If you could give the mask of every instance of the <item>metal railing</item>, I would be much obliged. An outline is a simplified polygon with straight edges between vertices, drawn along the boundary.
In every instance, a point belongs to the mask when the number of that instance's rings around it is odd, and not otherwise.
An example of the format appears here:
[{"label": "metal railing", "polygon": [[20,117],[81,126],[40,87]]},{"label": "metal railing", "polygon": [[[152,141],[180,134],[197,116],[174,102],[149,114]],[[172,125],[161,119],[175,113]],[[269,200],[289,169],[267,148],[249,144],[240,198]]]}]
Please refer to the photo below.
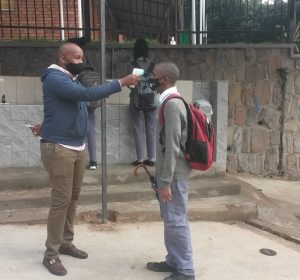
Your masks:
[{"label": "metal railing", "polygon": [[[255,43],[268,42],[285,43],[294,39],[291,34],[295,28],[297,20],[294,16],[297,6],[293,0],[153,0],[108,0],[106,4],[106,17],[107,41],[132,40],[139,37],[143,37],[155,40],[161,43],[168,43],[173,35],[178,44],[201,44],[224,43],[234,43],[238,42]],[[88,36],[93,40],[98,40],[100,36],[100,15],[99,0],[0,0],[0,40],[52,40],[59,41],[74,37]]]}]

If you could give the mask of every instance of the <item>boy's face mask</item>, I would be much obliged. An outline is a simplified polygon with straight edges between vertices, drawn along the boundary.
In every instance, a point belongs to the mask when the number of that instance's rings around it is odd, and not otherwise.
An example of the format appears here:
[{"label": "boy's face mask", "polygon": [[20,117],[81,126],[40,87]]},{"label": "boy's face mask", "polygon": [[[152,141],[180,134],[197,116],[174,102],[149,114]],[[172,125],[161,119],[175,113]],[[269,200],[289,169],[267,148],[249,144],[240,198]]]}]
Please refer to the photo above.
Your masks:
[{"label": "boy's face mask", "polygon": [[152,88],[150,89],[154,91],[155,90],[160,86],[160,82],[158,81],[161,79],[155,78],[150,78],[149,81],[149,87]]}]

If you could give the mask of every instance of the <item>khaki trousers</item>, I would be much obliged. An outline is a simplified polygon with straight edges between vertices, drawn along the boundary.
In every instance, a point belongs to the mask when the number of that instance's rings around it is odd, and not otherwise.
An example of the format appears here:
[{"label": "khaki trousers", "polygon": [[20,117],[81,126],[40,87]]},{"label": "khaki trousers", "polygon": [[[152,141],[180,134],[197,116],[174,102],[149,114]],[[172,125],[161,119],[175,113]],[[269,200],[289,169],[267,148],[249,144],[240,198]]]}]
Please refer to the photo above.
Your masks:
[{"label": "khaki trousers", "polygon": [[58,250],[61,245],[66,246],[71,245],[74,237],[74,231],[73,224],[75,216],[77,202],[82,184],[86,161],[86,151],[76,151],[68,149],[58,144],[52,143],[41,143],[40,147],[41,151],[41,160],[49,175],[52,189],[51,194],[51,206],[49,212],[47,226],[47,239],[45,244],[47,248],[45,254],[45,258],[56,258],[59,254]]}]

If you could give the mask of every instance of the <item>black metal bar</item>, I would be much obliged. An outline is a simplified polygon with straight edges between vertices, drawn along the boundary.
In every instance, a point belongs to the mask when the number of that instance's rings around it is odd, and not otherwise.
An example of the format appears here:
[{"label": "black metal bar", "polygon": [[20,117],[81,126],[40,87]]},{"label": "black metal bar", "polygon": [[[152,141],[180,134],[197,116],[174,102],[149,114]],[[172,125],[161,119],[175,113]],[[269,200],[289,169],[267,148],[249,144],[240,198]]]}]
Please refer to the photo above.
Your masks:
[{"label": "black metal bar", "polygon": [[[94,29],[95,26],[97,26],[97,20],[96,22],[97,17],[95,17],[95,4],[94,0],[91,0],[91,5],[90,5],[92,8],[92,21],[91,19],[92,25],[91,30],[92,32],[92,27]],[[91,32],[91,34],[93,34],[91,37],[90,39],[93,40],[91,39],[95,40],[96,36],[95,37],[95,33],[93,30],[93,33]],[[96,16],[97,14],[97,9],[96,11]]]},{"label": "black metal bar", "polygon": [[[78,16],[79,17],[79,14],[77,8],[78,4],[76,7],[76,2],[77,1],[73,0],[73,10],[74,16],[73,14],[74,20],[74,26],[78,28],[78,32],[79,30],[80,32],[77,20],[77,14]],[[75,35],[71,37],[77,37],[77,34],[73,34]],[[78,19],[79,22],[79,18]],[[76,12],[77,10],[77,13]]]},{"label": "black metal bar", "polygon": [[[45,13],[44,4],[44,0],[42,0],[42,7],[43,21],[43,27],[45,27]],[[46,37],[46,31],[44,28],[44,40]]]},{"label": "black metal bar", "polygon": [[[51,17],[51,25],[53,28],[53,9],[52,0],[50,0],[50,5],[51,9],[50,7]],[[52,28],[52,38],[54,41],[54,31]]]},{"label": "black metal bar", "polygon": [[[36,10],[36,0],[33,0],[34,8],[34,18],[35,26],[37,26]],[[36,32],[36,38],[38,38],[38,36],[37,29],[35,30]]]},{"label": "black metal bar", "polygon": [[[147,17],[143,16],[142,19],[143,17],[143,36],[144,38],[146,33],[145,26],[145,18]],[[145,13],[145,1],[143,1],[142,4],[142,12],[144,16]]]},{"label": "black metal bar", "polygon": [[[62,12],[60,6],[60,0],[57,0],[58,9],[58,13],[59,23],[60,31],[64,30],[61,25],[63,16],[61,12]],[[61,31],[60,34],[60,39],[63,40],[62,33]]]},{"label": "black metal bar", "polygon": [[[8,7],[9,15],[9,19],[10,25],[12,25],[11,14],[11,4],[9,0],[8,3]],[[10,33],[12,38],[12,28],[10,28]],[[27,4],[27,1],[26,2]]]},{"label": "black metal bar", "polygon": [[295,5],[295,1],[293,0],[289,0],[288,3],[288,20],[289,18],[288,27],[288,41],[289,43],[293,43],[294,39],[294,33],[296,24],[295,13],[295,9],[296,9]]},{"label": "black metal bar", "polygon": [[[0,16],[1,22],[2,24],[3,23],[2,12],[2,3],[0,0]],[[1,33],[2,39],[4,36],[3,33],[4,35],[3,30],[3,26],[1,23]]]},{"label": "black metal bar", "polygon": [[19,0],[17,0],[17,21],[19,26],[18,31],[19,29],[19,39],[21,39],[21,35],[20,22],[20,11],[19,4]]},{"label": "black metal bar", "polygon": [[[66,11],[66,18],[65,23],[66,21],[67,28],[69,28],[69,11],[68,6],[69,8],[68,1],[69,0],[65,0],[66,2],[66,9],[63,10]],[[70,38],[69,30],[68,29],[64,29],[68,31],[67,32],[68,36],[66,37]]]},{"label": "black metal bar", "polygon": [[28,10],[28,1],[26,0],[25,4],[26,10],[26,20],[27,34],[28,39],[30,37],[29,34],[29,25]]},{"label": "black metal bar", "polygon": [[88,38],[89,42],[91,41],[91,24],[90,15],[90,5],[89,0],[83,0],[83,5],[84,23],[84,36]]}]

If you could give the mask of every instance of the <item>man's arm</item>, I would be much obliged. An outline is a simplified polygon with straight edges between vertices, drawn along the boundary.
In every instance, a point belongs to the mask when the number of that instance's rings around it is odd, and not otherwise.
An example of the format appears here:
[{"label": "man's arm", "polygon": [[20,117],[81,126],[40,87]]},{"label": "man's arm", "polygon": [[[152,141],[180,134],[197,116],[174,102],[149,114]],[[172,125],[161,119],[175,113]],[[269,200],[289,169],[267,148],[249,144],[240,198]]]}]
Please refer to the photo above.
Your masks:
[{"label": "man's arm", "polygon": [[121,91],[121,86],[134,85],[138,84],[140,77],[135,75],[130,74],[123,78],[119,80],[114,80],[111,82],[96,86],[87,88],[76,82],[72,80],[64,74],[59,72],[59,70],[47,75],[47,77],[44,82],[46,87],[54,94],[62,98],[71,100],[82,101],[93,101],[101,99],[106,98],[112,94]]}]

